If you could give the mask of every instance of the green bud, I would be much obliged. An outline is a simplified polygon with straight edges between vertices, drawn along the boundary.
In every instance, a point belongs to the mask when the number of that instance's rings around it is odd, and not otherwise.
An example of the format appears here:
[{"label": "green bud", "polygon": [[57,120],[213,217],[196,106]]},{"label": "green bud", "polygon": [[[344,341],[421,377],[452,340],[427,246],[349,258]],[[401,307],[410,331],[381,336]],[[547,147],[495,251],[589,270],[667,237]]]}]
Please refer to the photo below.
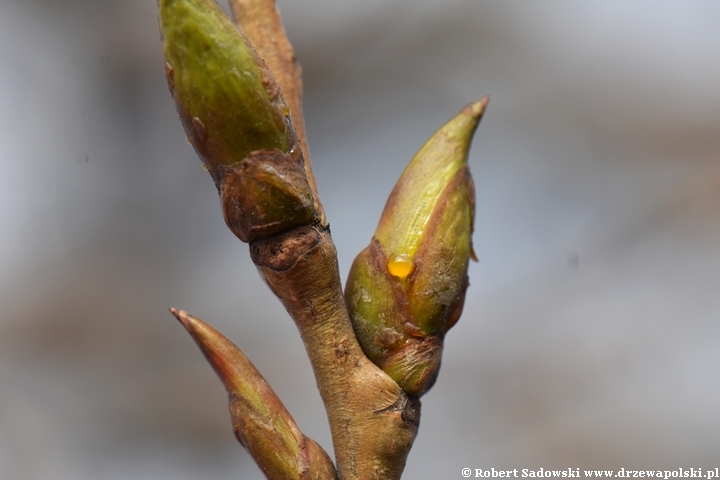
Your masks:
[{"label": "green bud", "polygon": [[387,373],[409,394],[421,395],[433,385],[439,369],[444,335],[457,321],[461,313],[468,281],[467,272],[469,259],[474,257],[471,240],[474,212],[474,187],[467,163],[467,157],[472,137],[488,102],[487,97],[468,106],[430,138],[410,163],[390,195],[371,244],[357,256],[351,269],[345,293],[346,300],[355,331],[367,356]]},{"label": "green bud", "polygon": [[214,0],[159,0],[159,12],[167,79],[188,138],[212,176],[219,190],[225,219],[230,228],[242,241],[250,242],[311,221],[317,217],[314,198],[305,173],[303,156],[280,89],[271,72],[244,36]]},{"label": "green bud", "polygon": [[289,113],[276,82],[270,71],[244,36],[214,0],[159,0],[159,16],[167,80],[187,136],[206,166],[217,182],[216,167],[240,163],[252,150],[277,149],[286,153],[296,142],[295,133],[289,118]]}]

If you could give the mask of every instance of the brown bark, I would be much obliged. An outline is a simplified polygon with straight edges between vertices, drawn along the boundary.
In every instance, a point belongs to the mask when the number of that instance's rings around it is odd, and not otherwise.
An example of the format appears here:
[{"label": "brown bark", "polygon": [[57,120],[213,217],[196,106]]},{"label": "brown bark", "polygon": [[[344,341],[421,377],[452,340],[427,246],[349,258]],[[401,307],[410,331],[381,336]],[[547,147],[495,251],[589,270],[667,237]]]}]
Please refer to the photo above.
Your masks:
[{"label": "brown bark", "polygon": [[321,228],[305,226],[295,228],[279,235],[251,243],[251,256],[263,278],[283,303],[299,329],[313,367],[321,396],[325,404],[331,428],[340,479],[395,479],[400,477],[408,454],[417,433],[421,405],[417,398],[410,397],[387,375],[366,358],[358,343],[346,310],[341,289],[335,249],[329,234]]}]

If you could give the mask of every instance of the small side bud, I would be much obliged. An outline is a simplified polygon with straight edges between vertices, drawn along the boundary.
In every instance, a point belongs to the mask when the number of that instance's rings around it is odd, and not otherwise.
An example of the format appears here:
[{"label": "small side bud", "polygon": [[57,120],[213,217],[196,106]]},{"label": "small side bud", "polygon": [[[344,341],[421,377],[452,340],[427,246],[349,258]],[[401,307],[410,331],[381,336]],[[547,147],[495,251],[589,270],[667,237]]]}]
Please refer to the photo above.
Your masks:
[{"label": "small side bud", "polygon": [[192,337],[228,391],[231,419],[236,437],[254,459],[267,478],[280,480],[293,479],[304,479],[333,480],[337,479],[335,468],[327,453],[314,441],[303,434],[283,404],[252,363],[239,348],[219,332],[201,320],[181,310],[171,309],[171,313],[178,319]]},{"label": "small side bud", "polygon": [[427,391],[435,381],[440,365],[444,334],[456,323],[461,313],[468,284],[467,272],[469,259],[474,257],[471,240],[474,215],[474,187],[467,163],[467,157],[472,137],[488,102],[488,97],[468,106],[430,138],[407,167],[390,196],[370,246],[358,255],[351,269],[345,292],[346,301],[356,334],[367,356],[393,378],[409,394],[420,395]]}]

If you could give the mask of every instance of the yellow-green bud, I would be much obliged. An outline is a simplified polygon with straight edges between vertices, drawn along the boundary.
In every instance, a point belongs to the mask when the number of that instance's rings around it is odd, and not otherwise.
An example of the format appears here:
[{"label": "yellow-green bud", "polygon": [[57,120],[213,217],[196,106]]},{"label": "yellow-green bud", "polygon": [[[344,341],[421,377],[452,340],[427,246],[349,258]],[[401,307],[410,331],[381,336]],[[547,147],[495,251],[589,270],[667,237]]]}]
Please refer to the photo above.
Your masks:
[{"label": "yellow-green bud", "polygon": [[410,163],[390,195],[371,244],[357,256],[351,269],[345,293],[346,300],[355,331],[367,356],[393,378],[409,394],[420,395],[428,390],[435,381],[440,365],[444,334],[455,324],[462,310],[465,292],[468,285],[467,271],[469,259],[474,257],[471,240],[474,212],[474,187],[467,163],[467,157],[472,137],[487,104],[487,97],[468,106],[430,138]]},{"label": "yellow-green bud", "polygon": [[158,0],[167,80],[187,136],[213,178],[219,190],[226,223],[241,240],[247,242],[278,233],[292,227],[309,223],[317,216],[314,199],[304,168],[304,162],[299,143],[280,89],[271,72],[244,36],[214,0]]},{"label": "yellow-green bud", "polygon": [[286,152],[296,143],[295,133],[289,119],[289,113],[274,77],[244,36],[214,0],[159,0],[159,16],[167,81],[187,136],[213,177],[217,180],[215,170],[217,166],[240,163],[252,150],[277,149]]}]

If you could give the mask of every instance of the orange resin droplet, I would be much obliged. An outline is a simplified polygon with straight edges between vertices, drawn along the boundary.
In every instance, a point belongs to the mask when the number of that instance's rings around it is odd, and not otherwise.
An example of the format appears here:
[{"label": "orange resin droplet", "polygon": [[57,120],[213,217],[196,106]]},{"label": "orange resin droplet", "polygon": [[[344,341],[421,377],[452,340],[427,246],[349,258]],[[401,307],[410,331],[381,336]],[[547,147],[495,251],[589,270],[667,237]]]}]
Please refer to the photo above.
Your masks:
[{"label": "orange resin droplet", "polygon": [[393,276],[403,280],[413,273],[415,265],[412,259],[409,255],[402,254],[391,257],[387,264],[388,272]]}]

